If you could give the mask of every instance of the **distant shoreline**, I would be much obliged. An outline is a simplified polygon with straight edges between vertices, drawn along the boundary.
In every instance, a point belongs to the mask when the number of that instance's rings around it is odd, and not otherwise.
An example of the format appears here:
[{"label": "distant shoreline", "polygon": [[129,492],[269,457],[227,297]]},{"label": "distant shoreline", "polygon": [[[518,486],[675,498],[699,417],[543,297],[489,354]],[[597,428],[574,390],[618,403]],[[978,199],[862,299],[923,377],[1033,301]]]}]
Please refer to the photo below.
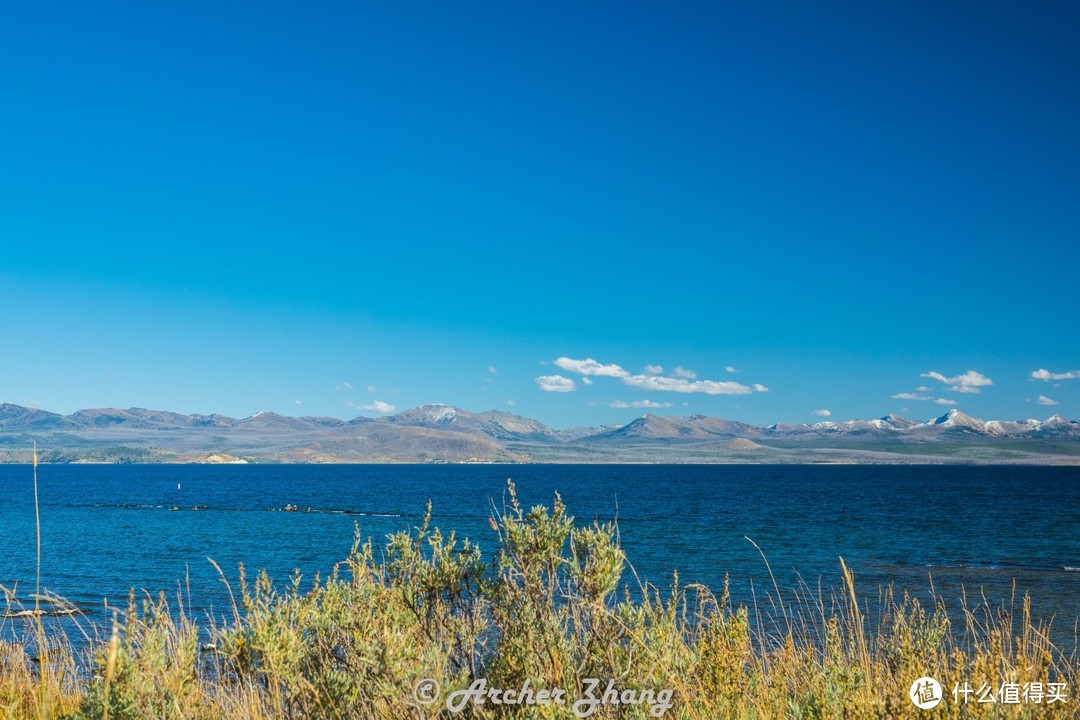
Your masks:
[{"label": "distant shoreline", "polygon": [[[1080,467],[1080,457],[1051,456],[1052,462],[1040,462],[1037,458],[1009,461],[977,461],[943,458],[933,463],[922,458],[917,461],[886,461],[870,462],[857,460],[805,462],[794,460],[786,462],[716,461],[688,461],[682,462],[663,460],[658,461],[624,460],[582,461],[574,460],[469,462],[465,461],[421,462],[404,460],[398,461],[372,461],[368,460],[321,462],[287,461],[262,459],[235,463],[219,463],[194,460],[153,461],[145,462],[110,461],[38,462],[42,466],[108,466],[125,465],[148,466],[216,466],[227,465],[260,466],[271,465],[316,467],[330,465],[359,466],[410,466],[467,465],[480,466],[485,465],[506,467],[537,466],[721,466],[729,465],[738,466],[779,467],[804,466],[812,467],[831,466],[898,466],[921,467],[946,466],[977,467]],[[31,461],[0,459],[0,466],[31,466]]]}]

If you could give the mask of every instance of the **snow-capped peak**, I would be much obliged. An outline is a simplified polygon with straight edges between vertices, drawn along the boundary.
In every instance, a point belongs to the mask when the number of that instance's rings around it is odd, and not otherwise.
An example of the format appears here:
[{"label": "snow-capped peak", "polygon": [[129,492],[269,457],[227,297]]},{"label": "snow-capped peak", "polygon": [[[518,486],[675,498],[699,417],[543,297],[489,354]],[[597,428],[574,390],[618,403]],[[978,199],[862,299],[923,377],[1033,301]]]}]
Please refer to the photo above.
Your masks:
[{"label": "snow-capped peak", "polygon": [[927,421],[926,425],[950,428],[951,427],[963,428],[980,431],[985,431],[985,426],[983,422],[969,416],[965,414],[956,408],[952,408],[943,415],[934,419]]},{"label": "snow-capped peak", "polygon": [[457,410],[455,407],[438,403],[421,405],[418,409],[423,415],[425,420],[432,422],[451,422],[457,417]]}]

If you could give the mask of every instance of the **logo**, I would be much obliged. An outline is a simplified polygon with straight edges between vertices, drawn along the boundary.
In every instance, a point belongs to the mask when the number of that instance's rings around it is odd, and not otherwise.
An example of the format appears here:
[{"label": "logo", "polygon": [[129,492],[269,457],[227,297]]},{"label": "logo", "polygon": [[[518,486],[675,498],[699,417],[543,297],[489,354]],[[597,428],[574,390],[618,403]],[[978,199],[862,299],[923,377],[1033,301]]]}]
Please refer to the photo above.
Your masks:
[{"label": "logo", "polygon": [[921,709],[927,710],[935,707],[941,702],[943,695],[941,686],[935,678],[923,676],[916,680],[912,685],[909,691],[909,696],[914,705]]}]

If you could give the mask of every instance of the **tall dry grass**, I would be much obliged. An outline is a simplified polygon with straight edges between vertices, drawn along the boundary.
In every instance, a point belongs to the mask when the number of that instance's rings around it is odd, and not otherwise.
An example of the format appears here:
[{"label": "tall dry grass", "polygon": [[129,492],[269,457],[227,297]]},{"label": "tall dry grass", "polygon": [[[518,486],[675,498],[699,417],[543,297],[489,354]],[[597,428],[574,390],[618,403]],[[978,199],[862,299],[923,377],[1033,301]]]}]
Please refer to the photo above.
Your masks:
[{"label": "tall dry grass", "polygon": [[[894,598],[887,589],[872,603],[856,595],[853,574],[841,561],[836,595],[804,586],[785,592],[775,585],[766,600],[752,607],[733,606],[725,588],[718,595],[700,586],[683,587],[676,577],[667,590],[637,583],[632,594],[624,579],[627,567],[614,525],[577,525],[557,496],[551,507],[522,508],[511,484],[508,505],[491,518],[499,550],[486,562],[474,544],[430,526],[430,510],[420,528],[390,536],[379,552],[358,538],[346,562],[305,589],[298,578],[279,588],[264,574],[238,576],[232,617],[226,622],[198,622],[179,598],[132,598],[107,633],[86,635],[93,661],[80,676],[77,642],[40,630],[40,613],[19,640],[0,644],[0,718],[269,720],[274,719],[571,718],[590,681],[639,693],[653,704],[600,704],[592,718],[648,718],[669,700],[668,718],[1076,718],[1080,678],[1076,654],[1067,655],[1051,643],[1046,625],[1035,620],[1026,597],[1012,608],[993,608],[983,601],[948,615],[940,601],[928,607],[911,597]],[[565,704],[518,706],[469,704],[456,715],[445,708],[450,694],[473,687],[479,679],[492,688],[565,689]],[[1042,703],[954,703],[952,688],[965,682],[973,686],[1042,683]],[[914,679],[931,675],[944,685],[945,701],[932,711],[919,710],[907,697]],[[416,685],[427,678],[439,684],[430,704],[417,701]],[[1066,684],[1068,703],[1046,702],[1050,682]]]}]

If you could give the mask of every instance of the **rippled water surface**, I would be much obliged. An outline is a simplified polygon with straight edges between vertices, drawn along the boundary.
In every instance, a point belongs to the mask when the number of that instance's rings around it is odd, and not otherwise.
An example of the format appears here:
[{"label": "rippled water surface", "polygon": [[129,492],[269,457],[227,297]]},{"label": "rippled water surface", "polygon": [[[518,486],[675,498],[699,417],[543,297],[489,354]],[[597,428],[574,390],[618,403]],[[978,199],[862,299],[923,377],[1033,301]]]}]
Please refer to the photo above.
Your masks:
[{"label": "rippled water surface", "polygon": [[[486,519],[504,501],[507,477],[513,477],[526,504],[549,503],[558,491],[579,521],[618,519],[622,544],[639,576],[666,588],[675,569],[682,583],[699,582],[719,590],[727,573],[736,602],[760,602],[772,584],[761,556],[746,537],[760,545],[785,592],[803,581],[815,588],[837,585],[841,555],[856,574],[858,590],[873,599],[884,584],[926,596],[931,583],[948,605],[958,605],[962,586],[972,598],[983,594],[994,604],[1028,591],[1040,617],[1053,616],[1058,640],[1070,639],[1080,611],[1080,468],[916,466],[488,466],[63,465],[39,467],[43,545],[43,585],[95,615],[105,599],[123,605],[131,588],[175,593],[180,584],[189,585],[192,606],[219,614],[227,610],[227,592],[208,558],[214,559],[233,580],[240,562],[283,579],[296,568],[307,578],[328,570],[349,552],[355,524],[378,545],[386,534],[417,525],[430,498],[435,523],[479,541],[484,552],[493,551],[495,539]],[[33,488],[29,466],[1,465],[0,470],[0,583],[26,599],[32,591],[35,571]]]}]

